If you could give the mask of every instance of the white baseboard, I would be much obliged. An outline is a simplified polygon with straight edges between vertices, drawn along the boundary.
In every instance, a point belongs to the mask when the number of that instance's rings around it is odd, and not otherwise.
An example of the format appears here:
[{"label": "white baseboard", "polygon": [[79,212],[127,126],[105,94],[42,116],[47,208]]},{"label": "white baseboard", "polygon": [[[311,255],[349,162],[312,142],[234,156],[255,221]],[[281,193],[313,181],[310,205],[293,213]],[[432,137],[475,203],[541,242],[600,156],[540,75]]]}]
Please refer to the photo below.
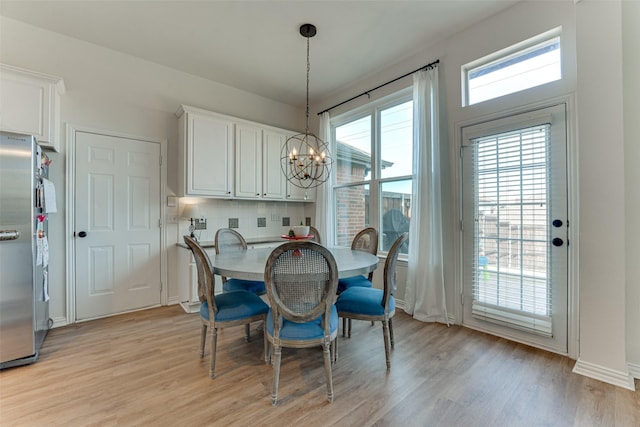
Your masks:
[{"label": "white baseboard", "polygon": [[66,317],[55,317],[57,318],[52,318],[53,323],[51,328],[55,328],[65,326],[67,325],[67,321]]},{"label": "white baseboard", "polygon": [[179,304],[180,302],[180,298],[177,296],[173,297],[170,297],[167,302],[167,305],[172,305]]},{"label": "white baseboard", "polygon": [[639,379],[640,379],[640,364],[630,363],[628,363],[628,368],[631,375],[633,375],[634,378]]},{"label": "white baseboard", "polygon": [[635,385],[633,376],[628,372],[618,371],[578,359],[573,369],[574,373],[582,375],[630,390],[635,391]]}]

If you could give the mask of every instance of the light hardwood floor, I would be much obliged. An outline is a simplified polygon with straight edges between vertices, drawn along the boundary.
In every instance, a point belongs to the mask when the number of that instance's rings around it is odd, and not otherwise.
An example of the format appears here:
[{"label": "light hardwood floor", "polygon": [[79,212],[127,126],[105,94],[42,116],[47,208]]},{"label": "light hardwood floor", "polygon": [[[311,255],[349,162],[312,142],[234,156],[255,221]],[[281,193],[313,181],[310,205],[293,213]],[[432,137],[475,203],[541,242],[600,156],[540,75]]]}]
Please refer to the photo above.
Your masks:
[{"label": "light hardwood floor", "polygon": [[178,305],[112,317],[51,330],[36,364],[0,371],[0,426],[258,426],[263,425],[344,426],[640,426],[640,392],[635,393],[571,373],[574,360],[463,328],[421,323],[400,312],[394,317],[395,345],[390,372],[386,370],[381,326],[354,320],[352,339],[339,337],[339,359],[333,368],[335,402],[327,403],[321,349],[284,349],[283,355],[278,407],[271,406],[272,369],[261,360],[262,334],[252,325],[253,340],[245,344],[242,327],[228,328],[219,334],[217,376],[213,381],[208,376],[208,352],[203,360],[198,355],[200,327],[198,315],[186,315]]}]

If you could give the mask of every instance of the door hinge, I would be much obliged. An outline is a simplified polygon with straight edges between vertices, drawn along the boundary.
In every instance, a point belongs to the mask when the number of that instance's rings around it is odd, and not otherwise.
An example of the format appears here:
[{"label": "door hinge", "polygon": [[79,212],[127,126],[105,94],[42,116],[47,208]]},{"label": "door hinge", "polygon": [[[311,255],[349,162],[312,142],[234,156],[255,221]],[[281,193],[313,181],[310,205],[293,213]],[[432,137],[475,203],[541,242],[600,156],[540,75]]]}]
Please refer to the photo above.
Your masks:
[{"label": "door hinge", "polygon": [[464,229],[463,220],[460,220],[460,225],[459,225],[460,227],[460,231],[464,231]]},{"label": "door hinge", "polygon": [[159,228],[162,228],[162,220],[160,217],[158,220],[158,224]]},{"label": "door hinge", "polygon": [[463,150],[464,146],[461,145],[459,151],[459,155],[460,159],[463,159]]},{"label": "door hinge", "polygon": [[161,167],[162,163],[162,159],[163,161],[162,156],[159,156],[159,164]]},{"label": "door hinge", "polygon": [[460,302],[463,307],[464,303],[464,295],[462,292],[460,295],[460,300],[461,300]]}]

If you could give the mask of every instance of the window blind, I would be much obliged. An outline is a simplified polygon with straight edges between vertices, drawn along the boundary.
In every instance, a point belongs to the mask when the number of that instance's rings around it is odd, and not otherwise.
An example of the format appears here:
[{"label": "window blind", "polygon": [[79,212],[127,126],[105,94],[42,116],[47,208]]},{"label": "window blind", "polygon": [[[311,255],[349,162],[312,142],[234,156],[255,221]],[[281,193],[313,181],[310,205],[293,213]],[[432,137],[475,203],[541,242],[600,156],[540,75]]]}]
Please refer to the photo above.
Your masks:
[{"label": "window blind", "polygon": [[543,124],[472,140],[473,150],[474,225],[475,229],[472,315],[477,318],[551,337],[552,331],[550,275],[549,267],[550,241],[548,202],[550,124]]}]

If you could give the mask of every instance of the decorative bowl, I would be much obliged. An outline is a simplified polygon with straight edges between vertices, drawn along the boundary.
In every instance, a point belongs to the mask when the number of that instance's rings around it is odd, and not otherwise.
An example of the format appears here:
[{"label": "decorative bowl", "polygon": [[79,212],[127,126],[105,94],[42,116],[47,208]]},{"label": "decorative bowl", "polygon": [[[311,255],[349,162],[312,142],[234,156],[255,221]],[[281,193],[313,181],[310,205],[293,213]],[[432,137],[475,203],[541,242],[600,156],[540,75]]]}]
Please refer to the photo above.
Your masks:
[{"label": "decorative bowl", "polygon": [[295,236],[298,237],[305,237],[309,235],[309,226],[293,226],[293,231]]}]

